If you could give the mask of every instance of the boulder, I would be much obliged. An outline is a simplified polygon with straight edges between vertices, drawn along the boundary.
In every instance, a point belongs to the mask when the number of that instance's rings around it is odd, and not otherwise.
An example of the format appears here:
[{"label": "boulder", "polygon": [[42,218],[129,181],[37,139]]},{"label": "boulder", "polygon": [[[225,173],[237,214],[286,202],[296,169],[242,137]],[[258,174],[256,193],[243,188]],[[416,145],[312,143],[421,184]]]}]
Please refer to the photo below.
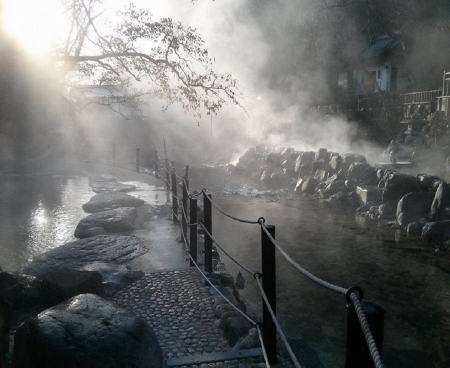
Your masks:
[{"label": "boulder", "polygon": [[77,295],[88,293],[102,295],[103,293],[102,277],[100,273],[93,271],[85,271],[64,268],[52,272],[42,279],[41,290],[43,295],[50,305],[55,305]]},{"label": "boulder", "polygon": [[445,219],[446,215],[445,209],[450,206],[450,185],[441,181],[437,189],[432,203],[430,212],[429,216],[432,221],[437,221]]},{"label": "boulder", "polygon": [[436,187],[437,183],[441,183],[441,179],[438,177],[433,175],[423,174],[418,174],[417,177],[419,183],[420,189],[420,190],[427,191],[431,191],[435,192],[437,188]]},{"label": "boulder", "polygon": [[417,235],[415,236],[421,235],[422,230],[423,226],[418,222],[412,222],[407,225],[407,234],[410,235]]},{"label": "boulder", "polygon": [[328,197],[341,191],[347,190],[346,189],[345,181],[343,180],[335,180],[328,184],[323,191],[326,197]]},{"label": "boulder", "polygon": [[398,202],[391,202],[389,203],[385,203],[380,205],[379,207],[379,211],[380,219],[391,219],[396,218],[396,214]]},{"label": "boulder", "polygon": [[83,204],[82,208],[86,212],[90,213],[94,213],[117,208],[122,207],[138,207],[144,204],[144,200],[137,198],[121,192],[103,192],[92,197],[87,203]]},{"label": "boulder", "polygon": [[314,178],[315,178],[320,182],[325,181],[328,177],[328,171],[327,171],[323,169],[317,169],[315,173]]},{"label": "boulder", "polygon": [[126,266],[117,264],[110,264],[102,262],[94,262],[84,266],[81,270],[90,271],[94,271],[99,273],[102,277],[103,291],[105,296],[111,296],[117,291],[122,289],[128,285],[144,276],[144,272],[140,270],[133,270],[130,266]]},{"label": "boulder", "polygon": [[108,175],[93,175],[89,177],[90,186],[95,193],[108,192],[128,192],[136,190],[136,186],[128,184],[122,184],[117,177],[112,176]]},{"label": "boulder", "polygon": [[301,193],[302,190],[301,190],[304,180],[305,179],[300,178],[297,182],[294,190],[295,190],[296,193]]},{"label": "boulder", "polygon": [[324,162],[328,162],[328,153],[327,149],[323,148],[319,148],[317,152],[315,154],[314,160],[316,161],[323,160]]},{"label": "boulder", "polygon": [[313,178],[308,178],[303,182],[301,190],[306,193],[311,194],[314,192],[319,182],[317,179]]},{"label": "boulder", "polygon": [[313,163],[315,155],[315,152],[310,151],[306,151],[301,153],[300,153],[295,162],[295,171],[298,173],[302,165],[309,165]]},{"label": "boulder", "polygon": [[342,154],[338,157],[340,157],[340,166],[339,170],[343,170],[344,172],[348,171],[352,163],[358,162],[362,163],[366,163],[366,158],[362,155],[349,153],[351,154]]},{"label": "boulder", "polygon": [[369,164],[360,162],[355,162],[350,165],[348,172],[348,177],[358,182],[363,182],[365,178],[365,172],[370,166]]},{"label": "boulder", "polygon": [[217,318],[221,318],[221,316],[227,312],[235,311],[234,307],[233,307],[227,303],[223,303],[216,306],[215,311],[215,315]]},{"label": "boulder", "polygon": [[377,207],[379,206],[379,202],[373,201],[371,201],[357,208],[356,211],[357,214],[361,214],[369,211],[371,207]]},{"label": "boulder", "polygon": [[428,243],[432,243],[437,244],[444,242],[450,238],[450,220],[443,220],[445,221],[429,222],[424,225],[422,229],[422,239]]},{"label": "boulder", "polygon": [[86,217],[79,222],[75,230],[74,236],[80,239],[108,233],[117,233],[130,231],[135,229],[134,225],[137,218],[137,213],[135,208],[131,207],[124,207],[111,210],[95,213]]},{"label": "boulder", "polygon": [[15,309],[29,308],[38,305],[45,305],[45,298],[42,297],[41,290],[41,280],[33,276],[29,275],[18,274],[5,272],[0,272],[0,295]]},{"label": "boulder", "polygon": [[304,179],[311,175],[313,169],[313,165],[311,163],[309,164],[301,165],[301,166],[298,172],[298,178],[302,178]]},{"label": "boulder", "polygon": [[294,148],[288,148],[284,149],[281,153],[281,158],[284,159],[289,159],[291,158],[293,153],[295,152]]},{"label": "boulder", "polygon": [[14,367],[19,368],[31,367],[54,368],[102,367],[108,368],[143,367],[163,368],[163,360],[162,351],[155,333],[145,321],[113,303],[92,294],[82,294],[43,312],[36,317],[28,320],[18,328],[14,337]]},{"label": "boulder", "polygon": [[342,164],[342,160],[340,156],[338,155],[334,156],[333,155],[330,159],[330,166],[332,170],[336,173],[340,171]]},{"label": "boulder", "polygon": [[247,320],[240,316],[230,317],[226,319],[224,330],[229,342],[229,346],[234,346],[239,339],[247,334],[251,327],[250,323]]},{"label": "boulder", "polygon": [[398,224],[403,227],[406,227],[409,223],[418,221],[421,218],[428,215],[433,199],[432,193],[427,192],[417,192],[413,193],[410,193],[404,196],[398,203],[396,212],[396,216]]},{"label": "boulder", "polygon": [[418,181],[414,176],[396,172],[391,173],[387,173],[384,178],[385,184],[385,188],[382,195],[382,199],[383,203],[386,203],[399,200],[400,199],[407,194],[411,192],[416,192],[418,189]]},{"label": "boulder", "polygon": [[101,235],[94,237],[73,241],[41,254],[34,258],[24,269],[24,273],[38,277],[42,277],[56,270],[64,268],[77,269],[81,269],[94,262],[100,262],[118,264],[124,263],[144,254],[147,250],[136,236],[123,236],[115,234],[109,235]]}]

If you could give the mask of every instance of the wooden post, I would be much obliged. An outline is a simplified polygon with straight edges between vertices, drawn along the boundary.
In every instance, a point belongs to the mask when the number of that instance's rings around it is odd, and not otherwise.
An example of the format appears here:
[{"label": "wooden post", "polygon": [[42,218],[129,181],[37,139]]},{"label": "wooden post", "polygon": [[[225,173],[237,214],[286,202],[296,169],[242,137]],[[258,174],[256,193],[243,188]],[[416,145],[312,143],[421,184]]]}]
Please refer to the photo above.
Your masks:
[{"label": "wooden post", "polygon": [[[207,231],[212,235],[212,207],[211,203],[209,199],[211,199],[211,194],[206,194],[204,191],[203,195],[204,209],[204,225]],[[205,272],[213,272],[212,261],[212,238],[205,233],[204,240],[205,267]]]},{"label": "wooden post", "polygon": [[154,151],[154,161],[155,177],[158,178],[159,178],[159,174],[158,169],[159,171],[158,156],[158,152],[156,148]]},{"label": "wooden post", "polygon": [[[197,263],[197,225],[192,226],[192,225],[189,228],[190,240],[189,244],[190,248],[190,253],[192,257],[190,261],[190,267],[194,266],[192,259]],[[195,224],[196,224],[198,220],[197,213],[197,199],[193,198],[190,198],[190,224]]]},{"label": "wooden post", "polygon": [[178,222],[178,209],[177,188],[176,178],[175,169],[176,168],[172,167],[171,181],[172,189],[172,201],[173,207],[172,205],[173,213],[173,221],[176,225]]},{"label": "wooden post", "polygon": [[140,150],[138,146],[136,149],[136,172],[140,173]]},{"label": "wooden post", "polygon": [[[261,227],[261,240],[262,262],[262,286],[274,314],[276,315],[276,274],[275,251],[275,246]],[[263,338],[264,346],[266,350],[268,358],[270,364],[277,364],[276,347],[276,337],[277,333],[275,324],[264,301],[263,302]],[[275,226],[271,225],[264,225],[273,238],[275,238]]]}]

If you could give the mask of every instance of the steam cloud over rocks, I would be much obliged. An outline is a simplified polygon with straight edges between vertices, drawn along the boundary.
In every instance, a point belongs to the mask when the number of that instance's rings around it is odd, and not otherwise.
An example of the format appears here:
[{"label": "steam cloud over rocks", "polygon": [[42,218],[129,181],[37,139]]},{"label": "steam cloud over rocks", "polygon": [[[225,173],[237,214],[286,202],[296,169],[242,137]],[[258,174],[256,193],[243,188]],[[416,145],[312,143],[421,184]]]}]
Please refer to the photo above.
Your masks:
[{"label": "steam cloud over rocks", "polygon": [[392,169],[375,168],[367,163],[365,156],[358,154],[342,154],[322,148],[316,151],[297,151],[292,148],[271,149],[261,145],[250,149],[240,158],[236,166],[228,164],[228,170],[257,178],[264,183],[280,186],[291,186],[299,194],[312,196],[331,204],[358,207],[356,211],[361,215],[378,220],[395,220],[395,226],[405,229],[412,235],[420,235],[425,242],[438,245],[446,251],[450,246],[450,233],[448,229],[450,218],[450,185],[438,176],[424,174],[412,175],[399,172]]}]

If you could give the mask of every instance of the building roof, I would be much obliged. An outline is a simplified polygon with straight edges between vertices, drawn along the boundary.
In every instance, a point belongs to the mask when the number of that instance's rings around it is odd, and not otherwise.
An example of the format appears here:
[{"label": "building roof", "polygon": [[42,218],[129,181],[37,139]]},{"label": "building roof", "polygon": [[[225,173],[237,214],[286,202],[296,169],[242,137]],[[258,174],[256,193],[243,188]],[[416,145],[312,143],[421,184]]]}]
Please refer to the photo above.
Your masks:
[{"label": "building roof", "polygon": [[370,58],[379,57],[387,53],[392,53],[397,52],[401,50],[401,41],[394,39],[386,35],[373,38],[369,44],[364,50],[360,52],[359,57],[361,59],[366,59]]}]

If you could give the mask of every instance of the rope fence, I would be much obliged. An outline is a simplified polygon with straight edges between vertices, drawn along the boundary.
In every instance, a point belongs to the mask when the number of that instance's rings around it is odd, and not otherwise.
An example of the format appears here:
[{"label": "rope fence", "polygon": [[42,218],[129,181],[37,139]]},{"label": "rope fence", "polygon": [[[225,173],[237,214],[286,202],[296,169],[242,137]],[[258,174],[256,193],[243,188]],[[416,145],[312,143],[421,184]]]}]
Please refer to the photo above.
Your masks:
[{"label": "rope fence", "polygon": [[[167,154],[166,142],[164,138],[164,162],[160,161],[158,150],[154,149],[151,155],[146,151],[142,161],[142,152],[138,147],[134,150],[135,156],[135,171],[145,173],[149,173],[141,164],[145,162],[149,167],[153,167],[154,171],[150,173],[163,181],[167,189],[172,195],[172,212],[173,222],[179,226],[181,231],[181,240],[185,245],[190,262],[221,298],[235,310],[256,329],[260,340],[264,359],[268,367],[277,363],[276,336],[278,334],[294,366],[301,367],[286,338],[276,317],[276,278],[275,249],[281,254],[285,260],[304,276],[315,283],[331,291],[345,296],[347,303],[347,331],[346,368],[367,367],[384,368],[380,352],[382,347],[384,314],[384,309],[375,303],[363,301],[363,291],[357,286],[345,288],[323,280],[305,269],[291,258],[275,239],[275,226],[265,224],[265,219],[261,217],[254,221],[231,215],[222,209],[212,200],[212,195],[205,189],[189,193],[189,166],[185,165],[185,176],[179,175],[175,168],[175,162],[170,160]],[[262,325],[251,318],[231,302],[209,279],[199,266],[197,258],[197,230],[200,226],[204,232],[204,267],[206,272],[213,272],[212,262],[213,244],[238,266],[253,277],[261,294],[263,305],[263,318]],[[255,272],[234,258],[212,235],[212,207],[225,216],[235,221],[246,224],[259,225],[261,229],[262,272]],[[117,147],[114,142],[110,149],[111,158],[108,162],[116,167],[130,169],[129,159],[124,161],[129,165],[122,165]],[[203,195],[204,221],[198,221],[198,197]],[[89,161],[94,161],[87,149],[84,157]],[[179,186],[182,191],[178,194]],[[162,169],[163,175],[159,175]]]}]

